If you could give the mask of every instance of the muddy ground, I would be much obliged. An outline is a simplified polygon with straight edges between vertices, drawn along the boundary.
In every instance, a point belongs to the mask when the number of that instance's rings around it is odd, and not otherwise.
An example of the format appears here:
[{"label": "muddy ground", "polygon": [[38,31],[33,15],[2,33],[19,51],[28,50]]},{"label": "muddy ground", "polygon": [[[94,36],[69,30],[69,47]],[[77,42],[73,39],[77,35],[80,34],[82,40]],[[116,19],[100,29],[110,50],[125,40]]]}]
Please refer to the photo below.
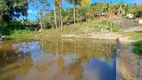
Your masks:
[{"label": "muddy ground", "polygon": [[130,42],[122,41],[121,40],[120,55],[121,59],[121,63],[122,73],[124,80],[142,80],[142,56],[139,56],[133,53],[132,48],[132,46]]}]

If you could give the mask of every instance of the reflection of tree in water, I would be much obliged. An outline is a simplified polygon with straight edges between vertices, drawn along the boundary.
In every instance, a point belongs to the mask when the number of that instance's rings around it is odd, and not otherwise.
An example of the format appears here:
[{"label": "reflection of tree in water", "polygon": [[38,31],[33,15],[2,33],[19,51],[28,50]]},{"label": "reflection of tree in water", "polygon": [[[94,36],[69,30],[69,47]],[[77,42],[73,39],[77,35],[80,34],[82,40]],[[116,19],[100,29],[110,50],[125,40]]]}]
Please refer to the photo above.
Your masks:
[{"label": "reflection of tree in water", "polygon": [[35,66],[36,70],[39,72],[43,72],[47,71],[49,67],[53,64],[53,61],[49,62],[43,62],[42,61],[38,62]]},{"label": "reflection of tree in water", "polygon": [[[94,58],[102,58],[106,60],[110,60],[113,56],[112,51],[114,51],[114,44],[102,43],[94,43],[90,41],[83,42],[82,40],[82,42],[74,41],[65,41],[59,40],[61,41],[56,40],[58,41],[52,41],[48,40],[46,41],[42,41],[41,46],[42,44],[42,50],[43,52],[48,54],[49,53],[55,54],[56,53],[65,55],[74,53],[78,55],[79,57],[86,56],[88,59],[93,57]],[[48,50],[47,48],[48,46]]]},{"label": "reflection of tree in water", "polygon": [[[1,72],[0,80],[2,79],[3,80],[12,80],[12,79],[14,80],[14,77],[17,75],[26,75],[31,67],[33,66],[32,61],[32,60],[31,56],[24,56],[24,52],[19,50],[20,48],[24,48],[24,47],[20,42],[19,40],[19,42],[15,41],[10,41],[8,42],[9,41],[5,42],[6,43],[1,46],[3,46],[0,51],[1,52],[2,52],[0,55],[0,61],[1,67],[0,74]],[[26,52],[29,53],[30,55],[30,52]],[[18,42],[18,46],[17,44]]]},{"label": "reflection of tree in water", "polygon": [[[47,54],[49,53],[52,54],[59,54],[63,56],[58,57],[56,60],[56,65],[58,65],[58,69],[62,71],[62,72],[67,71],[68,71],[68,74],[75,77],[77,79],[75,80],[79,80],[83,77],[81,77],[84,69],[83,68],[80,63],[87,62],[91,59],[89,58],[99,58],[103,60],[108,60],[108,61],[112,59],[114,57],[112,53],[115,49],[114,48],[114,44],[102,43],[96,43],[88,42],[84,43],[86,42],[68,41],[60,41],[62,40],[58,41],[59,40],[55,41],[48,41],[48,40],[46,41],[42,41],[41,46],[42,44],[42,51]],[[72,63],[67,67],[65,65],[63,55],[65,56],[69,54],[77,54],[79,58],[78,60]]]},{"label": "reflection of tree in water", "polygon": [[32,62],[31,56],[27,56],[25,57],[23,58],[25,59],[17,59],[17,61],[7,65],[8,66],[3,67],[0,72],[2,72],[1,76],[2,76],[0,79],[5,80],[9,80],[13,79],[16,75],[24,75],[28,74],[28,72],[33,65]]},{"label": "reflection of tree in water", "polygon": [[18,66],[21,67],[18,69],[20,69],[17,73],[17,74],[26,75],[28,73],[29,69],[31,69],[33,65],[32,63],[33,63],[31,56],[28,56],[24,57],[23,61],[22,59]]},{"label": "reflection of tree in water", "polygon": [[80,77],[80,75],[81,77],[84,70],[82,66],[81,65],[82,62],[80,62],[82,61],[78,59],[77,61],[73,63],[68,67],[69,71],[69,75],[74,76],[76,78]]},{"label": "reflection of tree in water", "polygon": [[[21,55],[20,53],[24,53],[23,56],[25,54],[29,54],[30,52],[31,41],[30,43],[27,39],[26,41],[13,45],[13,48],[17,54],[19,54],[20,57]],[[21,51],[21,49],[22,49],[22,50]]]},{"label": "reflection of tree in water", "polygon": [[58,69],[62,71],[63,73],[66,69],[66,68],[64,64],[64,60],[63,57],[59,56],[61,57],[59,57],[56,59],[56,63],[58,67]]},{"label": "reflection of tree in water", "polygon": [[[88,41],[84,42],[74,41],[61,41],[63,40],[57,41],[52,41],[48,40],[46,41],[42,40],[39,45],[41,50],[45,53],[48,54],[57,54],[61,56],[56,57],[56,60],[52,59],[51,61],[47,61],[39,60],[40,61],[36,63],[34,67],[38,72],[43,72],[47,71],[49,67],[53,65],[55,63],[57,66],[58,70],[59,70],[64,73],[64,72],[68,72],[68,74],[75,77],[77,79],[75,80],[80,80],[81,76],[82,78],[82,74],[84,71],[83,66],[82,68],[81,63],[85,62],[89,62],[90,58],[98,58],[106,60],[111,60],[113,56],[111,54],[114,49],[114,45],[105,43],[93,43]],[[9,77],[10,80],[13,77],[17,75],[26,75],[30,69],[33,65],[32,63],[33,63],[32,59],[30,55],[25,55],[26,54],[31,54],[30,51],[30,49],[31,43],[26,41],[27,42],[18,43],[17,45],[13,46],[9,46],[11,50],[11,54],[12,53],[14,54],[14,57],[10,57],[6,53],[5,60],[7,55],[9,59],[9,62],[11,59],[13,63],[7,63],[9,64],[4,66],[6,67],[2,68],[2,69],[3,74],[1,75],[6,75],[6,74],[7,70],[11,70],[13,71],[8,71],[8,75],[9,73],[11,76],[11,78]],[[65,66],[65,62],[63,56],[69,55],[70,54],[76,54],[79,58],[74,62],[67,66]],[[21,48],[27,51],[24,51],[20,50]],[[25,54],[24,55],[19,57],[19,54],[21,55]],[[5,80],[7,76],[4,77]],[[19,52],[16,55],[15,53]],[[3,58],[2,60],[5,61]],[[1,53],[0,56],[1,58]],[[13,55],[9,55],[11,56]],[[0,62],[1,64],[1,61]]]}]

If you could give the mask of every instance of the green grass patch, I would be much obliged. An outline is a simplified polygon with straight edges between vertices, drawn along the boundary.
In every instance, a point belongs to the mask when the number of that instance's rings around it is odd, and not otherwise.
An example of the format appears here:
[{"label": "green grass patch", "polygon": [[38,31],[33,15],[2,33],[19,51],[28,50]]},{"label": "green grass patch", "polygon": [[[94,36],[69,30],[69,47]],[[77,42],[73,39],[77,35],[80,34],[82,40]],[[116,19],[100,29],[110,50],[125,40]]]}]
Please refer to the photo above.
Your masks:
[{"label": "green grass patch", "polygon": [[133,47],[134,54],[135,53],[139,55],[142,55],[142,40],[132,43]]},{"label": "green grass patch", "polygon": [[64,26],[64,31],[61,32],[66,33],[68,34],[69,33],[80,33],[78,34],[82,33],[80,34],[84,33],[97,32],[120,32],[123,30],[118,26],[116,25],[112,22],[108,20],[95,20],[91,21],[82,23],[76,23],[75,25],[73,24]]},{"label": "green grass patch", "polygon": [[130,41],[131,40],[134,40],[139,41],[137,40],[142,40],[142,32],[122,32],[124,33],[120,33],[122,34],[120,35],[129,36]]},{"label": "green grass patch", "polygon": [[119,27],[115,25],[115,24],[108,20],[94,20],[92,21],[87,22],[72,24],[68,25],[64,25],[63,28],[63,30],[60,29],[62,28],[52,29],[48,29],[42,30],[42,32],[33,31],[29,30],[14,30],[10,36],[12,38],[33,38],[31,39],[36,38],[36,39],[45,38],[51,36],[55,37],[56,35],[56,37],[61,35],[76,34],[84,34],[94,32],[118,32],[123,30]]},{"label": "green grass patch", "polygon": [[[14,30],[10,36],[8,37],[11,38],[26,38],[24,36],[29,36],[30,35],[31,36],[32,35],[34,31],[28,30]],[[29,37],[27,37],[27,38],[28,38]]]}]

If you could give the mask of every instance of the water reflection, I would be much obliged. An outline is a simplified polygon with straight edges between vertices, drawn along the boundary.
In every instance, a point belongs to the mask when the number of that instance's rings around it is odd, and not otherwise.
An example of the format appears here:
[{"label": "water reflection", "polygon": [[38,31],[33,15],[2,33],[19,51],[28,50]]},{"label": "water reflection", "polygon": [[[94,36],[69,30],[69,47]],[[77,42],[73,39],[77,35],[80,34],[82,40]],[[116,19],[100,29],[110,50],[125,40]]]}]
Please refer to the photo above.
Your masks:
[{"label": "water reflection", "polygon": [[93,40],[51,40],[31,41],[28,40],[24,41],[8,41],[1,43],[0,44],[1,48],[0,49],[0,80],[115,80],[115,44],[113,43],[103,41]]}]

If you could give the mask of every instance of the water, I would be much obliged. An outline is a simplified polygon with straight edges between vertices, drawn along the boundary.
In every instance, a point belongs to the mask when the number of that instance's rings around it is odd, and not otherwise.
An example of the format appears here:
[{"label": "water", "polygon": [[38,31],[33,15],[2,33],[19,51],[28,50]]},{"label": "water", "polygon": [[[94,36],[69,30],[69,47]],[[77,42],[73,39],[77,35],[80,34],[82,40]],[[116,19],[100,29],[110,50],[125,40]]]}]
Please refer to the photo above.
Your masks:
[{"label": "water", "polygon": [[58,40],[43,40],[39,41],[31,40],[14,40],[10,41],[0,42],[0,80],[115,80],[116,76],[116,70],[115,49],[115,42],[108,41],[104,40],[68,40],[70,39],[64,40],[59,39],[61,40],[56,39]]}]

